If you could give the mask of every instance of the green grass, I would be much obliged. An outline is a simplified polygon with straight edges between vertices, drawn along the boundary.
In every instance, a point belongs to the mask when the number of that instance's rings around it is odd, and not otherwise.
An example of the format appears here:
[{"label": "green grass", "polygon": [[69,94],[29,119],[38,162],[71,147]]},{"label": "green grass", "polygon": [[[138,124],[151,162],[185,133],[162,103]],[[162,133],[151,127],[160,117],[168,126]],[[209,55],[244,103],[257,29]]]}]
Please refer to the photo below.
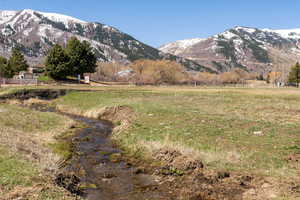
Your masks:
[{"label": "green grass", "polygon": [[8,198],[10,191],[13,194],[18,194],[22,196],[22,190],[26,190],[26,188],[33,188],[37,186],[43,187],[35,190],[33,189],[26,198],[24,195],[22,199],[33,199],[31,198],[42,200],[53,200],[66,199],[62,190],[56,187],[53,187],[47,178],[41,177],[38,169],[37,171],[37,166],[33,165],[31,162],[24,160],[21,156],[13,155],[7,152],[6,147],[0,147],[0,196]]},{"label": "green grass", "polygon": [[18,88],[12,87],[6,88],[0,87],[0,95],[4,95],[15,92],[19,89]]},{"label": "green grass", "polygon": [[35,176],[38,176],[38,171],[30,163],[26,162],[18,157],[19,156],[9,155],[8,153],[4,148],[0,148],[0,175],[1,173],[0,180],[0,185],[3,185],[8,191],[16,186],[32,186],[32,182],[31,178]]},{"label": "green grass", "polygon": [[38,81],[44,83],[52,83],[56,81],[50,77],[45,75],[42,75],[38,77]]},{"label": "green grass", "polygon": [[64,125],[64,117],[61,116],[54,113],[50,113],[34,111],[28,108],[23,108],[19,106],[15,105],[0,104],[0,126],[12,128],[19,131],[30,132],[45,132],[49,131],[54,130]]},{"label": "green grass", "polygon": [[[224,89],[220,88],[196,89],[169,88],[171,89],[142,88],[140,89],[113,89],[100,92],[73,92],[55,102],[58,104],[82,111],[97,109],[105,106],[126,105],[133,107],[139,116],[130,129],[117,136],[117,140],[129,151],[137,149],[137,144],[146,144],[157,143],[174,145],[199,152],[210,167],[218,169],[224,168],[239,171],[247,170],[265,175],[280,176],[284,173],[291,176],[295,175],[296,171],[288,166],[285,158],[290,154],[297,151],[300,146],[300,95],[296,89]],[[263,135],[255,135],[254,132],[262,132]]]}]

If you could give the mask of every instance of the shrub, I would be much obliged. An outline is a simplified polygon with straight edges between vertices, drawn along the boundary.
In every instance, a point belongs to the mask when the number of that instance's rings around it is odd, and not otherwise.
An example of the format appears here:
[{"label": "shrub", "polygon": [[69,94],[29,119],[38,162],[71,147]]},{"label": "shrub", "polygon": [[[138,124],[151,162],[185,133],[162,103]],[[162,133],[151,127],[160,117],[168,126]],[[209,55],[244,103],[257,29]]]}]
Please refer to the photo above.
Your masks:
[{"label": "shrub", "polygon": [[134,62],[129,66],[135,73],[133,80],[136,84],[174,84],[183,83],[187,81],[188,79],[187,74],[183,66],[173,61],[165,60],[139,60]]}]

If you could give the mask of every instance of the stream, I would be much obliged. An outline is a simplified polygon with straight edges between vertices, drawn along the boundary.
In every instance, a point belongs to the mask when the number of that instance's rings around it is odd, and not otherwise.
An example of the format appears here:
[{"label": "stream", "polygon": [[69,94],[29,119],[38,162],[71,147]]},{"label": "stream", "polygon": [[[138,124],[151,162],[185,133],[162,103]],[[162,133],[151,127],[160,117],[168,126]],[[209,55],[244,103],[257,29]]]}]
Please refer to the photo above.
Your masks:
[{"label": "stream", "polygon": [[[123,200],[160,199],[168,199],[162,193],[158,191],[158,183],[152,175],[137,173],[137,170],[129,164],[120,160],[121,152],[112,142],[109,137],[112,131],[112,126],[106,122],[87,118],[79,116],[68,116],[75,120],[85,123],[88,127],[78,131],[72,139],[73,148],[74,154],[70,161],[68,161],[68,165],[63,168],[61,173],[57,176],[56,181],[58,184],[73,192],[83,196],[91,200]],[[76,184],[81,184],[79,189]]]}]

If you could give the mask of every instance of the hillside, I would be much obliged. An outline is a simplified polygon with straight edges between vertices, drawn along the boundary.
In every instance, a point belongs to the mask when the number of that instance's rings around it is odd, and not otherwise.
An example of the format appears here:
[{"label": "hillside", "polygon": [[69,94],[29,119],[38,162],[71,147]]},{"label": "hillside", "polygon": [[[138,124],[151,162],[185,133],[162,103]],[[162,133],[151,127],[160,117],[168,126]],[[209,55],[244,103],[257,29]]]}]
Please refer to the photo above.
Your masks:
[{"label": "hillside", "polygon": [[99,61],[112,61],[124,63],[126,64],[138,59],[166,59],[175,60],[180,63],[181,63],[189,70],[205,71],[210,70],[192,61],[165,53],[158,50],[137,40],[128,34],[124,33],[113,27],[97,22],[87,22],[71,17],[59,14],[41,12],[28,9],[20,11],[0,11],[0,55],[8,57],[13,46],[21,49],[29,61],[34,64],[43,62],[43,59],[50,47],[57,43],[65,46],[67,40],[74,36],[81,40],[87,40],[93,47]]},{"label": "hillside", "polygon": [[284,30],[278,30],[262,29],[243,27],[239,26],[205,39],[194,39],[178,41],[164,45],[160,48],[161,51],[192,60],[200,64],[208,67],[215,71],[221,72],[228,71],[233,68],[241,68],[246,70],[265,74],[271,70],[282,71],[287,71],[290,66],[300,59],[300,29]]}]

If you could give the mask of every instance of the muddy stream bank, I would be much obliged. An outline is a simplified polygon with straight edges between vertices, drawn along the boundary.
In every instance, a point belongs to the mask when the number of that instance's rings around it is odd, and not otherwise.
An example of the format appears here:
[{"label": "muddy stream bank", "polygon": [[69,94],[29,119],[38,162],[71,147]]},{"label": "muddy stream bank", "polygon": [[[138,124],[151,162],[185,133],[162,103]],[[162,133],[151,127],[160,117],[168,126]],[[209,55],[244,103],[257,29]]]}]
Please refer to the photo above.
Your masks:
[{"label": "muddy stream bank", "polygon": [[71,159],[66,162],[66,166],[62,168],[61,172],[56,179],[56,183],[72,192],[92,200],[127,199],[170,199],[158,190],[158,183],[153,176],[145,174],[139,174],[135,168],[121,159],[121,152],[113,143],[109,137],[112,131],[112,125],[104,121],[94,120],[79,116],[67,115],[75,120],[85,123],[88,127],[77,132],[72,139],[73,155]]}]

